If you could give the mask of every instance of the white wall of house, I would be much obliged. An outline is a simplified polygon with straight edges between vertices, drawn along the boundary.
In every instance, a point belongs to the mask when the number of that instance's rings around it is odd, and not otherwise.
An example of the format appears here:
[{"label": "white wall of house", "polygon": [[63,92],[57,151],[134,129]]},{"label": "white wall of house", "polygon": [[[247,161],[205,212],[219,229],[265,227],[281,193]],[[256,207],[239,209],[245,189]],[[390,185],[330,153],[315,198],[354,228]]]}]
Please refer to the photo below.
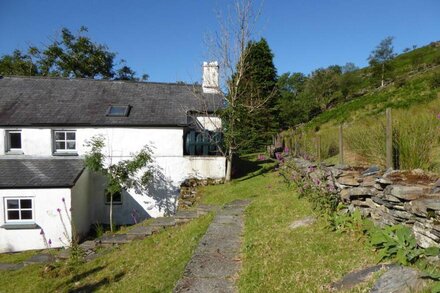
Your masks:
[{"label": "white wall of house", "polygon": [[[50,238],[52,242],[51,247],[61,247],[69,242],[64,235],[65,231],[60,216],[61,214],[70,238],[71,228],[66,212],[69,213],[71,206],[70,196],[71,192],[69,188],[64,188],[60,189],[0,189],[0,227],[6,224],[5,198],[33,198],[33,221],[28,222],[34,222],[41,228],[31,229],[10,229],[0,228],[0,252],[7,252],[46,248],[43,238],[40,232],[43,228],[47,242]],[[65,201],[65,207],[62,201],[63,197]],[[62,212],[57,212],[58,207]]]},{"label": "white wall of house", "polygon": [[74,231],[80,239],[83,239],[88,233],[90,229],[90,225],[96,221],[96,214],[93,210],[92,200],[89,186],[91,183],[89,174],[89,170],[84,170],[80,177],[72,188],[71,191],[71,202],[72,222],[74,226]]},{"label": "white wall of house", "polygon": [[[174,212],[180,185],[184,180],[191,177],[206,178],[223,178],[225,173],[225,157],[206,157],[184,156],[183,145],[183,138],[184,132],[183,127],[137,128],[91,128],[81,127],[75,128],[69,127],[31,128],[21,128],[22,136],[22,145],[23,157],[53,157],[53,130],[76,130],[76,149],[75,153],[79,156],[84,156],[89,149],[85,146],[86,141],[97,135],[101,135],[105,138],[106,146],[104,150],[112,159],[113,163],[130,158],[132,154],[138,152],[143,146],[147,145],[152,149],[156,173],[150,187],[141,194],[131,190],[123,194],[123,205],[114,205],[114,223],[119,224],[134,224],[134,216],[140,219],[160,216]],[[77,229],[82,232],[89,228],[90,224],[97,222],[108,223],[109,206],[105,204],[104,192],[105,180],[99,179],[99,176],[91,180],[89,175],[83,175],[73,189],[73,211],[81,210],[82,219],[77,219]],[[0,155],[9,156],[5,151],[5,128],[0,130]],[[84,194],[88,194],[88,203],[85,199]],[[86,193],[86,185],[89,185]],[[15,130],[20,128],[9,128]]]}]

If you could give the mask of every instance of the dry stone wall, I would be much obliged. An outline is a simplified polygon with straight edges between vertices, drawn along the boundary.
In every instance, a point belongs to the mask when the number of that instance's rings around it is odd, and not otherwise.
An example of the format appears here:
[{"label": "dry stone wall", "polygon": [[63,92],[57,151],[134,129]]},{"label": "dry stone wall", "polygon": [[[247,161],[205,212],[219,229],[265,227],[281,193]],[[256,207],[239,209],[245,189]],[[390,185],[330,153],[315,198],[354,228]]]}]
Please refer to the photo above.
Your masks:
[{"label": "dry stone wall", "polygon": [[368,168],[351,168],[347,166],[318,166],[314,163],[300,158],[290,160],[302,176],[307,176],[316,184],[322,184],[316,178],[328,181],[323,183],[334,187],[342,202],[347,205],[349,210],[359,208],[363,215],[371,218],[376,224],[381,226],[388,225],[403,224],[411,227],[420,247],[440,246],[440,181],[438,175],[424,172],[418,169],[410,171],[394,170],[382,170],[375,165]]}]

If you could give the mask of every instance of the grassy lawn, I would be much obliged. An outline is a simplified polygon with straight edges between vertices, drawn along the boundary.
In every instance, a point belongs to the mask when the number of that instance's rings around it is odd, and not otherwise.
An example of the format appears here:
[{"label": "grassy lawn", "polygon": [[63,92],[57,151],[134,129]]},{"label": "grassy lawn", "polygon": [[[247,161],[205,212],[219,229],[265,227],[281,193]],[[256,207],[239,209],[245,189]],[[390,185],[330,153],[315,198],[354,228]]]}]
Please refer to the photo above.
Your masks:
[{"label": "grassy lawn", "polygon": [[238,282],[240,292],[328,292],[327,284],[337,280],[350,271],[375,263],[374,255],[366,246],[354,236],[329,232],[325,227],[325,222],[321,218],[314,225],[293,230],[289,229],[289,224],[298,219],[314,214],[309,203],[304,199],[298,199],[295,190],[287,187],[276,173],[272,172],[257,176],[249,179],[220,186],[210,186],[203,189],[203,202],[214,204],[222,204],[238,198],[253,198],[253,202],[246,211],[245,241],[243,247],[243,266],[240,278]]},{"label": "grassy lawn", "polygon": [[[244,242],[242,249],[243,267],[238,283],[240,292],[311,292],[328,291],[327,285],[353,270],[374,263],[374,255],[354,236],[334,233],[326,230],[324,221],[320,219],[312,226],[293,230],[289,229],[289,224],[298,219],[314,213],[306,199],[298,199],[294,189],[287,187],[276,172],[267,172],[266,167],[274,162],[259,162],[260,167],[265,171],[239,179],[224,185],[202,187],[202,203],[219,205],[223,205],[236,199],[252,197],[253,201],[246,211]],[[171,228],[151,237],[112,249],[97,259],[79,267],[75,274],[62,274],[56,277],[43,274],[44,265],[31,265],[17,271],[1,272],[0,277],[0,292],[86,292],[90,291],[121,292],[171,292],[175,284],[182,274],[185,266],[212,219],[213,215],[208,215],[181,226]],[[0,262],[17,262],[30,256],[34,252],[27,252],[18,254],[0,255]]]},{"label": "grassy lawn", "polygon": [[[135,241],[112,250],[106,254],[94,260],[79,267],[76,274],[56,277],[42,276],[43,266],[37,265],[31,265],[17,271],[1,272],[0,277],[0,292],[64,292],[68,291],[79,292],[101,291],[106,292],[171,292],[175,284],[182,274],[185,266],[212,219],[212,214],[195,220],[187,224],[166,230],[158,234],[141,241]],[[9,255],[9,261],[12,262],[13,256],[18,257],[23,254]],[[1,260],[4,260],[8,257],[2,256]]]}]

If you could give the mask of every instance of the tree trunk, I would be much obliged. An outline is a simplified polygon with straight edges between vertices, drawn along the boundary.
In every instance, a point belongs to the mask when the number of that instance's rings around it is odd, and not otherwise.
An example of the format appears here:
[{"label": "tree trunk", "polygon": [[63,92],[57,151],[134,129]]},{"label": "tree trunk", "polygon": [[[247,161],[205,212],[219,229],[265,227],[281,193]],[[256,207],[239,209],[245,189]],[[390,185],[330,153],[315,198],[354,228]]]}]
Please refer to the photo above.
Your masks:
[{"label": "tree trunk", "polygon": [[112,233],[113,231],[113,221],[112,217],[113,211],[113,194],[111,194],[110,197],[110,208],[109,215],[110,229]]},{"label": "tree trunk", "polygon": [[230,182],[231,181],[232,165],[232,156],[233,158],[232,152],[232,148],[229,148],[229,151],[227,157],[227,164],[225,180],[226,182]]},{"label": "tree trunk", "polygon": [[384,85],[384,75],[385,67],[385,63],[382,63],[382,67],[381,82],[381,87],[385,86]]}]

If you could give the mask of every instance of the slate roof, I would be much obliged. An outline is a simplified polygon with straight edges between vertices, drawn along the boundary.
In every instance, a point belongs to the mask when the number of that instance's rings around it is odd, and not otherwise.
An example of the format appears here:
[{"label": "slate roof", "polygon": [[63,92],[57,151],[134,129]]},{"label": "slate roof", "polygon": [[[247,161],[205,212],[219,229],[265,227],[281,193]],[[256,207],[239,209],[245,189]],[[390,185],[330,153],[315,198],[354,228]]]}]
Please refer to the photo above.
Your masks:
[{"label": "slate roof", "polygon": [[[0,126],[42,126],[46,125],[69,126],[174,126],[187,125],[187,111],[208,111],[213,112],[223,105],[223,97],[219,94],[202,94],[202,87],[198,85],[163,83],[115,81],[38,77],[1,77],[0,82]],[[107,108],[112,105],[130,105],[131,109],[128,117],[106,117]]]},{"label": "slate roof", "polygon": [[0,189],[13,188],[65,188],[74,186],[74,185],[84,169],[84,164],[82,160],[78,159],[0,159]]}]

